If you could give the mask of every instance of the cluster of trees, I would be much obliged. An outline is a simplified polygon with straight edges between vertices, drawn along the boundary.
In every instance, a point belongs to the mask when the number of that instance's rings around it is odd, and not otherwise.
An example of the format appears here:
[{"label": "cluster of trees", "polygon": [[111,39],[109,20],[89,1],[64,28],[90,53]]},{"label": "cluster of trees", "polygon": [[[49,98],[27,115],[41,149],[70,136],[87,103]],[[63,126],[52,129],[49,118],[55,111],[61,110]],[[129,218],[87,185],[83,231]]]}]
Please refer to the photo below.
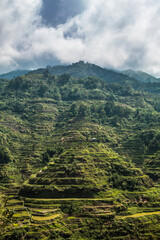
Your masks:
[{"label": "cluster of trees", "polygon": [[62,152],[63,154],[64,148],[61,146],[55,145],[52,149],[48,148],[42,153],[42,163],[44,164],[48,163],[53,156],[57,156],[56,157],[60,155]]},{"label": "cluster of trees", "polygon": [[75,103],[73,103],[70,107],[68,115],[70,117],[86,117],[91,120],[93,120],[93,121],[97,119],[102,121],[103,122],[108,121],[109,118],[117,117],[119,121],[123,118],[128,118],[129,114],[130,116],[131,111],[128,107],[120,105],[117,104],[112,101],[108,101],[104,104],[105,103],[90,105],[83,102],[82,102],[78,105]]},{"label": "cluster of trees", "polygon": [[0,146],[0,164],[6,164],[10,162],[11,161],[11,157],[10,153],[8,149],[2,146]]},{"label": "cluster of trees", "polygon": [[109,180],[111,186],[119,189],[133,191],[137,190],[141,190],[145,188],[143,187],[150,187],[154,185],[148,176],[142,176],[138,177],[126,176],[128,177],[121,175],[116,174],[118,173],[113,173]]},{"label": "cluster of trees", "polygon": [[131,96],[133,93],[133,89],[130,84],[127,83],[122,85],[119,83],[107,83],[105,80],[94,77],[79,78],[74,78],[67,74],[63,74],[59,76],[51,75],[47,69],[43,74],[39,74],[37,79],[36,74],[29,74],[25,76],[20,76],[13,79],[6,86],[5,90],[5,94],[13,94],[14,90],[16,93],[16,97],[22,97],[20,98],[31,97],[42,97],[40,98],[47,97],[52,98],[56,100],[60,100],[61,99],[67,101],[73,101],[85,99],[92,99],[103,100],[107,99],[108,95],[113,94],[117,94],[127,96]]}]

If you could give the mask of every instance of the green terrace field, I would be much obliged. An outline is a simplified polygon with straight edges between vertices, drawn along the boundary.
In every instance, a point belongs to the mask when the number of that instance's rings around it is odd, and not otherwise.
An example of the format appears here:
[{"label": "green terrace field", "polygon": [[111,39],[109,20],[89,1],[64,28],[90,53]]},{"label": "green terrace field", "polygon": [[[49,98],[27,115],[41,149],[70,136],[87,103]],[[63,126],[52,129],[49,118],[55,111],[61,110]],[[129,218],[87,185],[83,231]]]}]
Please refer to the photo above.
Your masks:
[{"label": "green terrace field", "polygon": [[1,78],[0,100],[0,239],[4,240],[37,239],[67,239],[71,240],[116,239],[131,239],[156,240],[160,239],[160,108],[159,83],[149,82],[145,83],[121,73],[102,69],[97,66],[80,62],[68,67],[40,69],[9,80]]}]

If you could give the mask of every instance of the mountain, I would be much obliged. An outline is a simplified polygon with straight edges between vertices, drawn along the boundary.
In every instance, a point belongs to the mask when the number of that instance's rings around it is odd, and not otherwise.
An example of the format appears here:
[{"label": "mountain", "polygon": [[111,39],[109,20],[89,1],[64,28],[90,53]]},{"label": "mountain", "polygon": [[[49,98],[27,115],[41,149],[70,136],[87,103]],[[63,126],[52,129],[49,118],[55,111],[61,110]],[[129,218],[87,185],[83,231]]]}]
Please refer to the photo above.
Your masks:
[{"label": "mountain", "polygon": [[114,70],[109,70],[90,63],[85,63],[82,61],[79,62],[71,64],[73,65],[63,66],[47,66],[47,68],[38,69],[33,71],[33,73],[38,74],[46,74],[46,77],[48,74],[52,75],[56,75],[58,76],[66,74],[73,77],[78,78],[82,78],[93,77],[104,80],[108,83],[113,84],[117,84],[123,85],[134,88],[136,90],[148,92],[156,94],[160,94],[160,81],[156,78],[146,73],[142,72],[136,72],[132,70],[123,71],[122,73],[118,71]]},{"label": "mountain", "polygon": [[2,74],[0,75],[0,79],[6,79],[10,80],[14,78],[15,77],[17,77],[28,73],[29,72],[31,71],[27,70],[15,70],[17,71],[12,71],[8,73]]},{"label": "mountain", "polygon": [[[57,75],[68,74],[72,76],[77,78],[78,77],[83,78],[85,77],[92,76],[103,79],[109,82],[116,82],[130,80],[130,81],[137,80],[144,83],[148,83],[159,82],[159,79],[154,77],[151,75],[147,73],[140,71],[129,70],[125,70],[120,73],[119,71],[102,68],[94,64],[86,63],[82,62],[84,61],[81,61],[74,63],[71,65],[66,66],[62,65],[58,66],[47,66],[47,68],[43,68],[35,70],[34,69],[33,72],[38,73],[43,73],[47,71],[51,74]],[[1,74],[0,77],[2,79],[12,79],[19,76],[26,74],[32,71],[28,70],[17,70],[5,74]]]},{"label": "mountain", "polygon": [[149,74],[141,71],[127,70],[123,71],[122,72],[122,73],[127,75],[132,78],[134,78],[144,83],[147,83],[160,82],[158,78],[156,78]]},{"label": "mountain", "polygon": [[11,239],[70,239],[74,240],[81,239],[160,239],[160,170],[159,166],[160,160],[160,83],[144,83],[124,74],[104,69],[92,64],[80,62],[67,66],[49,67],[33,71],[6,81],[0,79],[1,86],[0,91],[0,240]]},{"label": "mountain", "polygon": [[117,72],[112,70],[108,70],[104,68],[98,66],[94,64],[86,63],[85,63],[82,61],[74,63],[72,65],[64,66],[53,66],[55,67],[48,66],[47,68],[35,70],[34,72],[37,73],[43,73],[47,70],[50,74],[59,75],[57,76],[64,74],[68,74],[71,76],[78,78],[83,78],[91,76],[91,77],[95,77],[106,80],[108,82],[121,82],[123,83],[128,80],[132,80],[128,76],[122,73]]}]

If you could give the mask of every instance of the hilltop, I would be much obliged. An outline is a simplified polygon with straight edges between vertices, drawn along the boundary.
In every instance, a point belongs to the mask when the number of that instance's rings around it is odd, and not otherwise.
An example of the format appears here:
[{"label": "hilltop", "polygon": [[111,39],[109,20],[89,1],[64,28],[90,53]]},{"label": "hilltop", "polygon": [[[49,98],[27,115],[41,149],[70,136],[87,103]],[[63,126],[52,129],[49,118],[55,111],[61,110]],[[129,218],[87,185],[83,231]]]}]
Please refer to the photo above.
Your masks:
[{"label": "hilltop", "polygon": [[50,74],[57,75],[68,74],[72,76],[77,78],[79,77],[83,78],[85,77],[92,76],[100,78],[109,81],[120,81],[120,80],[122,76],[124,80],[128,80],[127,76],[130,78],[137,80],[144,83],[157,82],[159,82],[159,79],[147,73],[140,71],[135,71],[131,69],[122,71],[118,71],[110,69],[103,68],[91,63],[86,63],[82,61],[80,61],[70,65],[66,65],[48,66],[46,68],[42,68],[35,70],[16,70],[8,73],[2,74],[0,76],[1,79],[8,79],[10,80],[16,77],[26,74],[30,72],[43,73],[47,70]]}]

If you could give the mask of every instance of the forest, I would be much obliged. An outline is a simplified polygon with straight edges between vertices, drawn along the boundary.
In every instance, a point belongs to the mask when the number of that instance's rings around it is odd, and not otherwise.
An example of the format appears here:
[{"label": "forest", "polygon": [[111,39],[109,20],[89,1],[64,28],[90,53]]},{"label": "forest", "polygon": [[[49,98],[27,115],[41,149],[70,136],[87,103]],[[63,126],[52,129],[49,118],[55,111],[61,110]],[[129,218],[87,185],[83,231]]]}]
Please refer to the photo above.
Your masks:
[{"label": "forest", "polygon": [[65,239],[72,240],[114,239],[127,240],[131,239],[154,240],[160,239],[160,80],[142,72],[121,72],[105,69],[98,66],[80,61],[68,66],[50,66],[32,71],[18,72],[16,76],[9,77],[2,75],[0,81],[0,240],[33,240],[52,239],[61,240]]}]

